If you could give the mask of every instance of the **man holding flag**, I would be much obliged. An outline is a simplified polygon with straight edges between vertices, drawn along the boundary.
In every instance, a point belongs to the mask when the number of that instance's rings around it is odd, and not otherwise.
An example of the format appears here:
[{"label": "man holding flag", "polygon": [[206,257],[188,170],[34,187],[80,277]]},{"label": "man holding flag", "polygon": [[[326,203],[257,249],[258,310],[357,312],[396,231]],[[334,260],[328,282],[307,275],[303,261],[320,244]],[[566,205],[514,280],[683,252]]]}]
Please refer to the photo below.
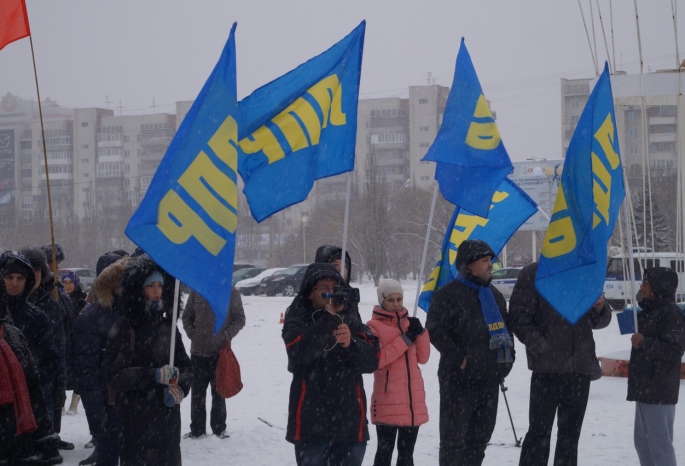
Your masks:
[{"label": "man holding flag", "polygon": [[558,431],[554,465],[576,465],[578,442],[588,398],[591,378],[598,368],[592,331],[609,325],[612,311],[604,302],[602,292],[607,263],[607,242],[612,234],[625,193],[608,65],[605,69],[592,91],[569,146],[550,223],[546,233],[539,262],[525,267],[519,276],[510,301],[511,329],[526,347],[528,366],[532,370],[529,419],[529,429],[523,444],[519,465],[547,465],[554,417],[558,415]]},{"label": "man holding flag", "polygon": [[496,254],[488,244],[480,240],[465,240],[459,246],[456,259],[457,277],[437,291],[432,299],[426,323],[426,327],[431,335],[431,342],[441,354],[438,373],[440,385],[440,466],[457,465],[480,465],[484,459],[486,447],[494,430],[497,412],[499,384],[512,369],[514,358],[513,341],[507,329],[505,321],[507,315],[506,301],[498,290],[490,285],[492,273],[492,261]]}]

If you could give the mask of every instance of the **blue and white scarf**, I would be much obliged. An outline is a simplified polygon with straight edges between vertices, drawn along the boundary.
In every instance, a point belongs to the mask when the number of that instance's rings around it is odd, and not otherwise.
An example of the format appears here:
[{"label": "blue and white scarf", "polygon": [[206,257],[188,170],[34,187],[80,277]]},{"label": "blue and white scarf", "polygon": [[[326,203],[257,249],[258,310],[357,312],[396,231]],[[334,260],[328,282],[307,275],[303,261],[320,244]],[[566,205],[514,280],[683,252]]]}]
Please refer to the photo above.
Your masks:
[{"label": "blue and white scarf", "polygon": [[492,291],[489,286],[479,286],[458,273],[455,278],[463,284],[472,289],[477,290],[483,316],[489,333],[491,337],[490,344],[490,350],[498,349],[498,363],[513,363],[513,359],[511,353],[511,348],[513,348],[513,341],[503,320]]}]

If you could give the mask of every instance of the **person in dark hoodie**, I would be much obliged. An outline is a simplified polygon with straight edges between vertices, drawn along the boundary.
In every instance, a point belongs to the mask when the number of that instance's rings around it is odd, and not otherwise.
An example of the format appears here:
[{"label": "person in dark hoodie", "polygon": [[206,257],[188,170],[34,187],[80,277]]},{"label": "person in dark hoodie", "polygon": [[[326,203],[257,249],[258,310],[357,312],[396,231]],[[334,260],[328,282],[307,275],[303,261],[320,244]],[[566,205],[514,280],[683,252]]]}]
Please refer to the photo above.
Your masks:
[{"label": "person in dark hoodie", "polygon": [[[44,381],[43,387],[46,404],[50,413],[54,430],[59,433],[61,424],[61,412],[66,400],[67,368],[66,354],[67,346],[66,335],[60,305],[55,299],[51,292],[54,288],[54,276],[48,268],[45,253],[38,247],[27,247],[20,250],[29,261],[34,270],[36,283],[30,293],[28,298],[29,302],[42,310],[51,321],[51,332],[59,354],[57,362],[57,372],[53,379]],[[74,448],[74,444],[67,442],[61,442],[60,449],[69,450]]]},{"label": "person in dark hoodie", "polygon": [[181,428],[180,403],[189,391],[192,377],[192,366],[183,344],[180,332],[176,328],[174,366],[169,366],[174,292],[174,279],[165,272],[146,254],[134,259],[127,267],[121,281],[121,306],[124,316],[117,320],[110,332],[103,363],[108,385],[116,392],[115,399],[119,438],[120,465],[172,466],[181,465]]},{"label": "person in dark hoodie", "polygon": [[122,315],[120,303],[120,284],[125,270],[132,259],[119,257],[119,260],[104,268],[94,282],[92,288],[98,300],[84,309],[76,319],[74,327],[74,345],[76,365],[77,386],[82,397],[87,419],[95,444],[95,449],[89,457],[79,463],[80,465],[97,464],[101,466],[109,466],[116,465],[119,458],[116,415],[114,403],[110,398],[110,392],[102,365],[104,352],[110,331],[114,324]]},{"label": "person in dark hoodie", "polygon": [[52,423],[45,404],[41,376],[42,371],[33,361],[44,362],[48,358],[57,356],[50,331],[48,319],[40,310],[27,303],[26,298],[34,284],[35,276],[28,260],[20,253],[9,251],[0,255],[0,464],[14,465],[22,458],[32,457],[32,464],[58,464],[63,461],[58,451],[59,437],[53,432]]},{"label": "person in dark hoodie", "polygon": [[523,466],[547,466],[551,446],[550,442],[555,416],[558,417],[557,439],[554,458],[554,465],[572,466],[577,464],[578,444],[588,400],[591,381],[597,368],[593,330],[607,327],[612,319],[611,310],[601,295],[594,304],[575,324],[571,324],[542,297],[534,286],[538,262],[525,266],[520,272],[509,303],[510,329],[526,347],[528,367],[532,372],[530,390],[529,427],[523,443],[519,464]]},{"label": "person in dark hoodie", "polygon": [[378,365],[379,345],[377,337],[358,319],[345,310],[346,304],[330,304],[322,295],[333,290],[334,286],[343,284],[342,278],[332,265],[315,263],[307,267],[299,292],[286,312],[282,335],[288,357],[288,369],[293,375],[290,391],[286,440],[294,444],[297,466],[325,465],[361,465],[369,436],[366,410],[367,402],[363,384],[362,373],[374,373]]},{"label": "person in dark hoodie", "polygon": [[480,240],[466,240],[459,245],[456,261],[457,277],[437,291],[432,298],[426,322],[432,344],[440,353],[438,373],[440,389],[440,439],[439,462],[440,466],[455,465],[481,465],[484,458],[486,448],[495,426],[499,395],[499,385],[511,370],[515,356],[512,338],[507,329],[506,323],[507,313],[505,300],[499,291],[491,285],[492,261],[496,256],[488,244]]},{"label": "person in dark hoodie", "polygon": [[681,310],[673,301],[678,285],[678,274],[669,268],[655,267],[645,270],[637,301],[642,311],[637,314],[638,322],[638,332],[631,337],[632,346],[629,367],[627,400],[636,402],[634,433],[634,443],[641,466],[676,466],[676,458],[673,446],[673,430],[675,410],[679,395],[681,358],[685,351],[685,319]]},{"label": "person in dark hoodie", "polygon": [[[322,245],[317,250],[315,256],[315,263],[324,263],[333,265],[339,274],[342,269],[342,248],[336,245]],[[351,267],[352,265],[351,258],[348,251],[345,251],[345,276],[342,285],[350,289]],[[358,307],[358,303],[348,303],[344,312],[348,312],[361,321],[361,318]]]}]

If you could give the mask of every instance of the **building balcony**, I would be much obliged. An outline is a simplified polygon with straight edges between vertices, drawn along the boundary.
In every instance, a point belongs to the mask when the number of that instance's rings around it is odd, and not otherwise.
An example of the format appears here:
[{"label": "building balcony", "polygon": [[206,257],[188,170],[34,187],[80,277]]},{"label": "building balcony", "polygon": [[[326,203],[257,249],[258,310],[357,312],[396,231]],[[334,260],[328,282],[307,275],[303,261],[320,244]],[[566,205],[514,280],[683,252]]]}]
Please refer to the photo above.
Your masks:
[{"label": "building balcony", "polygon": [[142,147],[148,147],[169,146],[173,137],[174,136],[166,136],[158,138],[141,138],[139,142]]},{"label": "building balcony", "polygon": [[677,133],[654,133],[649,135],[649,143],[668,142],[677,142]]},{"label": "building balcony", "polygon": [[97,143],[97,147],[100,148],[119,147],[123,147],[123,142],[121,141],[101,141]]},{"label": "building balcony", "polygon": [[666,125],[677,124],[677,117],[673,116],[674,117],[649,117],[648,121],[650,126],[653,125]]},{"label": "building balcony", "polygon": [[107,156],[98,156],[97,160],[99,164],[100,163],[120,163],[124,161],[124,156],[122,155],[109,155]]},{"label": "building balcony", "polygon": [[[51,173],[50,178],[51,184],[53,180],[73,180],[73,173]],[[42,181],[46,181],[46,177],[45,173],[40,175],[40,180]]]}]

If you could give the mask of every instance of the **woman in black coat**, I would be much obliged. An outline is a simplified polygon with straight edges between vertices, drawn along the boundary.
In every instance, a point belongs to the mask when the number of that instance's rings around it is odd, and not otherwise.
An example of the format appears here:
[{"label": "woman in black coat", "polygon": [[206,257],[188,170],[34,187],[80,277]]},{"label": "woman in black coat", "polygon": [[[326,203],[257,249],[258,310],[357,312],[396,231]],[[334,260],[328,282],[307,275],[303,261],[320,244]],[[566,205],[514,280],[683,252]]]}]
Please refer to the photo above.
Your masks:
[{"label": "woman in black coat", "polygon": [[116,410],[119,432],[120,466],[135,465],[162,465],[166,466],[181,465],[180,436],[181,432],[180,403],[189,391],[192,374],[191,363],[183,345],[180,333],[176,330],[174,368],[169,367],[171,320],[174,286],[174,279],[163,271],[149,256],[144,255],[137,258],[127,267],[121,282],[122,291],[121,304],[124,316],[117,321],[110,332],[103,363],[107,380],[111,388],[116,391]]}]

